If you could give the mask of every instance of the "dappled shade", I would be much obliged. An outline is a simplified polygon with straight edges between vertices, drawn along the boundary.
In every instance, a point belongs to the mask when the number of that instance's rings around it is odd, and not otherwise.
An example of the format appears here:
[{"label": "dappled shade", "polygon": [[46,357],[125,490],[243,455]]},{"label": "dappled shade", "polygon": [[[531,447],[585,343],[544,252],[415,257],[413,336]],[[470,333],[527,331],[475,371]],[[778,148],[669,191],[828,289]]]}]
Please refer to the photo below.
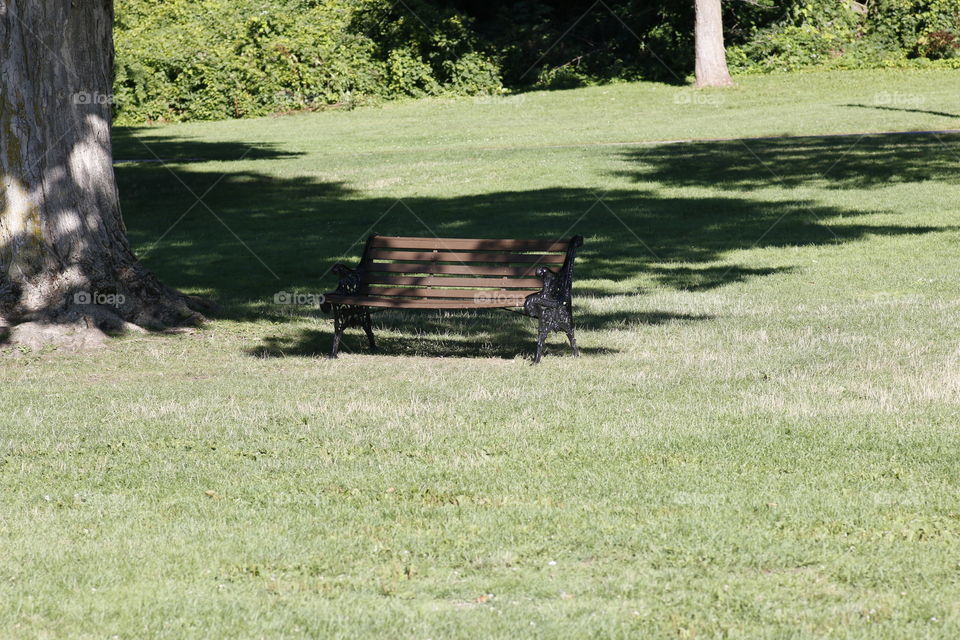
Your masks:
[{"label": "dappled shade", "polygon": [[[890,184],[934,180],[953,183],[959,182],[960,134],[919,134],[893,134],[791,137],[698,142],[633,149],[622,152],[623,157],[631,163],[630,169],[619,174],[640,181],[654,181],[667,185],[690,186],[708,186],[722,192],[756,189],[771,186],[796,187],[812,184],[822,188],[853,189]],[[861,213],[837,211],[837,215]]]},{"label": "dappled shade", "polygon": [[[645,186],[605,192],[600,205],[594,190],[563,187],[444,198],[419,197],[396,199],[364,196],[344,185],[301,176],[281,178],[255,172],[175,166],[175,174],[159,163],[121,164],[117,171],[129,232],[139,257],[171,285],[223,300],[225,316],[240,319],[268,316],[279,322],[290,317],[269,304],[275,292],[286,290],[330,291],[337,281],[329,269],[335,262],[357,260],[368,233],[454,237],[556,238],[579,233],[586,237],[577,265],[575,296],[614,294],[615,283],[644,275],[668,289],[703,290],[789,271],[790,267],[763,268],[734,264],[716,265],[732,252],[752,248],[839,244],[877,235],[904,235],[944,231],[944,227],[856,223],[857,217],[878,212],[823,205],[801,197],[765,201],[743,191],[779,184],[794,188],[813,183],[839,189],[924,180],[956,181],[956,159],[941,141],[921,136],[865,137],[861,140],[827,137],[694,143],[614,151],[628,160],[627,175]],[[160,158],[270,158],[283,152],[248,144],[156,138],[149,145]],[[650,184],[708,186],[717,194],[709,198],[677,197],[652,191]],[[577,322],[586,328],[600,328],[631,319],[581,314]],[[306,335],[300,343],[285,346],[290,353],[312,353],[314,341]],[[513,353],[511,342],[499,341],[497,349]],[[122,136],[118,149],[137,148]],[[285,350],[276,344],[264,346],[265,353]],[[191,191],[199,196],[215,186],[199,205]],[[389,337],[384,340],[385,351],[392,349]],[[958,135],[944,139],[955,144]]]}]

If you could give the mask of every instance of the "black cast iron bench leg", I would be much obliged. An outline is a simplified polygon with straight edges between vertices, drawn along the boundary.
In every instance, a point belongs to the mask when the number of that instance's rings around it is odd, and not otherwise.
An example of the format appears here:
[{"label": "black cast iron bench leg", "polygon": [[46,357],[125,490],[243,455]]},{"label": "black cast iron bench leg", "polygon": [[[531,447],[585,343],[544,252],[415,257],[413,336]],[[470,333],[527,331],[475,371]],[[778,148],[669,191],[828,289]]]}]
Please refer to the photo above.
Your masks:
[{"label": "black cast iron bench leg", "polygon": [[337,359],[344,331],[347,327],[355,326],[363,329],[368,339],[369,344],[371,351],[376,351],[377,347],[372,327],[372,323],[370,313],[368,309],[342,309],[336,306],[333,311],[334,319],[334,333],[330,359]]},{"label": "black cast iron bench leg", "polygon": [[367,312],[362,319],[362,325],[368,339],[370,351],[377,351],[378,349],[372,328],[371,317],[369,312]]},{"label": "black cast iron bench leg", "polygon": [[544,343],[547,336],[552,332],[561,332],[566,334],[574,356],[579,357],[580,353],[576,343],[575,330],[571,309],[564,305],[557,307],[544,307],[538,305],[536,312],[539,319],[537,345],[536,354],[532,364],[536,364],[541,361]]}]

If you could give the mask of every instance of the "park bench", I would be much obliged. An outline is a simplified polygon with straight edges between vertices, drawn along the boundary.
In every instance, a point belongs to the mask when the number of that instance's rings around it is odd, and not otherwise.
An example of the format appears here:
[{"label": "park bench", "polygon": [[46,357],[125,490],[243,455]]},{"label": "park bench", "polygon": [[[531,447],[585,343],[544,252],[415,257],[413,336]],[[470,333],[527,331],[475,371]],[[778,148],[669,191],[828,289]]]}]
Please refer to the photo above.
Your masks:
[{"label": "park bench", "polygon": [[566,333],[575,356],[579,356],[575,338],[572,311],[572,281],[575,256],[583,241],[581,235],[562,241],[501,239],[470,239],[381,236],[373,233],[368,239],[360,262],[355,269],[338,262],[332,270],[340,279],[337,289],[325,295],[321,310],[334,316],[334,333],[331,357],[336,359],[344,331],[348,327],[363,328],[372,350],[377,349],[371,323],[371,311],[391,309],[522,309],[522,313],[539,320],[537,347],[534,362],[540,362],[545,339],[551,330]]}]

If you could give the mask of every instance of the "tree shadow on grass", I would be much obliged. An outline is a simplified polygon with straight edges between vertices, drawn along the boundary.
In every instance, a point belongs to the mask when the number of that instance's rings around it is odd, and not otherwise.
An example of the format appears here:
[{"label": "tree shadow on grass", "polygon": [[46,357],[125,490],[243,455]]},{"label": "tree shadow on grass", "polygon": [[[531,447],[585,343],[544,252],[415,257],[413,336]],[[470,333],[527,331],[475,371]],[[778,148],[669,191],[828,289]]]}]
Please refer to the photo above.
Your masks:
[{"label": "tree shadow on grass", "polygon": [[[531,358],[535,350],[535,328],[510,332],[499,332],[496,338],[483,331],[473,336],[447,335],[425,335],[417,328],[411,336],[396,337],[391,335],[385,336],[380,332],[377,338],[378,349],[373,352],[369,350],[365,336],[347,332],[341,344],[341,353],[345,354],[461,358],[486,358],[513,359],[517,357]],[[248,355],[264,358],[277,357],[326,357],[330,352],[332,341],[332,331],[320,329],[305,329],[292,336],[269,336],[264,338],[261,345],[247,350]],[[545,351],[548,355],[564,354],[571,355],[568,343],[558,334],[548,340]],[[585,347],[580,344],[580,352],[585,355],[616,354],[616,349],[600,347]],[[397,330],[414,327],[418,325],[396,325]]]},{"label": "tree shadow on grass", "polygon": [[189,164],[198,164],[208,162],[233,162],[243,160],[265,160],[298,157],[303,153],[281,150],[275,144],[263,143],[250,143],[238,141],[211,141],[207,139],[183,137],[179,138],[157,135],[151,127],[125,127],[114,129],[112,137],[114,162],[118,164],[164,163],[172,165]]},{"label": "tree shadow on grass", "polygon": [[[616,174],[641,182],[653,181],[670,186],[710,186],[719,192],[742,191],[773,186],[792,188],[803,186],[831,189],[860,189],[900,183],[933,181],[960,184],[960,174],[957,170],[960,134],[878,134],[859,137],[810,136],[773,139],[755,139],[695,142],[673,145],[663,145],[649,149],[629,149],[620,155],[633,166]],[[857,215],[865,212],[838,210],[835,215]]]},{"label": "tree shadow on grass", "polygon": [[[396,200],[381,198],[359,199],[341,185],[316,182],[307,178],[280,179],[248,172],[235,172],[224,177],[203,206],[196,203],[164,168],[136,168],[140,186],[128,188],[128,168],[119,168],[131,238],[145,263],[173,286],[206,292],[238,308],[258,301],[269,303],[277,291],[329,291],[337,284],[329,269],[336,261],[358,261],[367,235],[374,230],[384,234],[450,237],[559,238],[581,233],[586,237],[577,261],[576,278],[585,292],[599,295],[612,292],[616,283],[647,273],[667,287],[707,289],[783,272],[783,268],[759,268],[742,265],[715,265],[732,251],[754,248],[839,244],[874,235],[907,235],[939,231],[939,227],[842,223],[829,227],[821,221],[863,214],[803,200],[758,201],[735,197],[690,198],[663,197],[646,190],[616,190],[605,193],[603,208],[594,206],[598,199],[591,189],[561,188],[503,192],[445,199],[408,198],[399,206]],[[202,193],[217,177],[180,174],[195,192]],[[166,183],[153,189],[147,184]]]},{"label": "tree shadow on grass", "polygon": [[[357,261],[368,233],[449,237],[560,238],[579,233],[586,237],[577,262],[575,295],[605,296],[640,292],[633,280],[642,275],[668,289],[703,291],[753,279],[789,273],[790,267],[758,267],[726,262],[731,252],[756,248],[838,245],[878,235],[912,235],[944,231],[945,227],[904,224],[856,223],[856,217],[880,212],[846,208],[791,196],[767,200],[750,191],[771,186],[793,188],[809,184],[834,189],[862,189],[898,182],[957,182],[956,157],[940,140],[917,136],[868,136],[858,141],[830,137],[693,143],[619,152],[631,165],[623,174],[644,186],[607,191],[601,199],[592,189],[563,187],[448,197],[413,197],[402,200],[364,195],[341,183],[322,182],[311,177],[277,177],[246,162],[241,170],[171,168],[153,163],[122,165],[116,169],[129,233],[140,258],[172,286],[219,299],[223,317],[236,320],[290,320],[289,310],[273,305],[274,295],[282,291],[322,293],[336,287],[330,268],[336,261]],[[495,314],[481,314],[473,331],[464,331],[462,353],[507,356],[529,348],[530,327],[501,323]],[[243,156],[245,145],[165,138],[150,143],[157,155],[205,158]],[[265,351],[307,355],[326,351],[313,346],[320,334],[265,342]],[[714,195],[706,198],[666,196],[657,192],[656,185],[709,187]],[[430,314],[419,314],[394,326],[424,331]],[[600,328],[606,321],[581,317],[577,319],[582,329]],[[386,339],[385,352],[403,353],[405,348]],[[261,147],[261,159],[266,160],[282,152]],[[423,351],[439,353],[452,345],[445,344]],[[939,136],[954,143],[960,136]],[[195,195],[206,194],[200,204]]]},{"label": "tree shadow on grass", "polygon": [[[410,355],[434,357],[487,357],[511,359],[518,356],[533,357],[536,339],[536,320],[519,315],[495,310],[472,312],[384,312],[373,315],[378,347],[375,355]],[[710,315],[673,313],[669,312],[587,311],[575,308],[575,318],[578,332],[628,328],[632,326],[688,323],[715,319]],[[290,335],[281,334],[265,337],[260,345],[247,350],[248,355],[265,358],[294,356],[315,357],[328,355],[332,344],[332,326],[301,329]],[[365,335],[359,330],[347,330],[342,347],[345,353],[370,353]],[[569,353],[569,347],[563,334],[552,334],[547,343],[552,353]],[[579,344],[583,354],[612,354],[620,350],[607,346],[589,347]],[[413,335],[397,338],[390,333],[405,332]],[[309,316],[319,320],[324,317],[312,312]]]},{"label": "tree shadow on grass", "polygon": [[892,111],[926,114],[951,118],[960,118],[960,114],[956,114],[948,112],[939,111],[914,108],[900,107],[877,105],[872,105],[857,103],[850,103],[841,105],[845,107]]}]

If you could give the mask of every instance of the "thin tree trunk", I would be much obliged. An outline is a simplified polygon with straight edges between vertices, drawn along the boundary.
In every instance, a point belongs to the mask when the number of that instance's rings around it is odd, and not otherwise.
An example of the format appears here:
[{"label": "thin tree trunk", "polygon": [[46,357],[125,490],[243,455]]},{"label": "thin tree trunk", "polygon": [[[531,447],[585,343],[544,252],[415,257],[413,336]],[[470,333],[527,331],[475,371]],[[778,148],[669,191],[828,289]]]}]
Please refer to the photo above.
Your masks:
[{"label": "thin tree trunk", "polygon": [[720,0],[695,0],[696,17],[695,28],[695,74],[697,87],[724,87],[733,85],[727,66],[723,36],[722,13]]},{"label": "thin tree trunk", "polygon": [[111,139],[113,1],[109,0],[0,0],[0,179],[0,327],[21,322],[93,326],[115,331],[131,324],[152,328],[198,319],[190,299],[163,285],[138,262],[130,247],[122,218],[113,167]]}]

